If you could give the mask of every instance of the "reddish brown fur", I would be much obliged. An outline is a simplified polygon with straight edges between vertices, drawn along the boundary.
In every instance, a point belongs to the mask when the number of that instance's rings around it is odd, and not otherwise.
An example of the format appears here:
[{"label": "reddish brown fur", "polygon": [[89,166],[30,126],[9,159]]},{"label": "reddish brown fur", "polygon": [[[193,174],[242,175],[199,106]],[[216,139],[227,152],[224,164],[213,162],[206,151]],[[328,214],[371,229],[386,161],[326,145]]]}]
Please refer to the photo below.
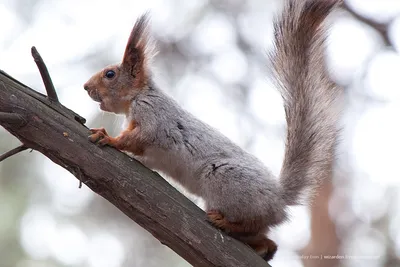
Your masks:
[{"label": "reddish brown fur", "polygon": [[116,148],[119,150],[130,152],[136,155],[142,155],[144,151],[144,146],[139,142],[135,139],[136,132],[138,131],[138,127],[134,121],[131,121],[128,126],[121,134],[114,138],[109,136],[104,128],[98,128],[90,129],[91,135],[89,136],[89,140],[103,146],[108,145]]},{"label": "reddish brown fur", "polygon": [[252,238],[247,241],[242,239],[242,241],[246,243],[253,249],[261,256],[262,256],[264,260],[269,261],[273,258],[278,248],[275,242],[270,239],[269,239],[263,235],[261,236],[260,234],[260,236]]},{"label": "reddish brown fur", "polygon": [[[128,85],[129,83],[121,76],[121,72],[117,65],[112,65],[99,72],[94,75],[86,82],[84,86],[93,99],[93,95],[97,95],[102,99],[98,100],[101,104],[100,108],[105,111],[119,113],[128,114],[131,102],[129,95],[132,95],[133,89]],[[115,81],[110,81],[105,78],[105,73],[110,70],[115,71],[116,75]]]},{"label": "reddish brown fur", "polygon": [[[132,100],[140,91],[148,89],[148,82],[150,78],[149,62],[152,56],[150,53],[152,48],[149,43],[148,18],[146,14],[138,19],[133,28],[128,40],[122,63],[109,66],[94,75],[85,83],[84,87],[93,99],[101,103],[100,108],[105,111],[112,112],[119,114],[128,114]],[[115,72],[114,78],[107,78],[106,73],[111,70]]]},{"label": "reddish brown fur", "polygon": [[223,214],[218,211],[212,210],[207,212],[208,220],[216,227],[224,231],[238,239],[247,244],[266,260],[268,261],[272,259],[274,255],[277,250],[277,246],[275,242],[267,238],[263,233],[265,229],[261,220],[256,220],[256,219],[239,222],[231,222],[225,218]]},{"label": "reddish brown fur", "polygon": [[132,75],[134,79],[133,87],[138,88],[142,88],[146,86],[149,78],[149,71],[147,68],[148,61],[149,59],[147,53],[149,49],[149,45],[148,18],[147,13],[138,19],[133,28],[130,35],[123,58],[122,67]]},{"label": "reddish brown fur", "polygon": [[247,233],[249,234],[258,233],[263,230],[264,230],[265,226],[264,228],[261,218],[259,219],[255,219],[238,222],[231,222],[227,220],[223,214],[218,211],[217,211],[212,210],[207,212],[207,216],[211,223],[215,226],[229,233]]}]

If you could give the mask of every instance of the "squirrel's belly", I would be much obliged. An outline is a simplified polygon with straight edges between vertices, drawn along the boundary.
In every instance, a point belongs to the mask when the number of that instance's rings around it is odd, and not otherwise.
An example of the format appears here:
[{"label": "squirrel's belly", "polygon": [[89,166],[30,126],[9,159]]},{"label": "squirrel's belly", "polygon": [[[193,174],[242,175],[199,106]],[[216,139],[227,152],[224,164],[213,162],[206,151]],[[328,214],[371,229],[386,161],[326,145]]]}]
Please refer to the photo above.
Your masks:
[{"label": "squirrel's belly", "polygon": [[153,170],[158,171],[166,175],[180,184],[189,192],[193,194],[200,195],[200,185],[195,173],[191,172],[197,168],[193,164],[194,161],[191,160],[187,157],[180,157],[179,153],[175,154],[156,148],[149,148],[144,151],[143,155],[137,158],[142,164],[149,168]]}]

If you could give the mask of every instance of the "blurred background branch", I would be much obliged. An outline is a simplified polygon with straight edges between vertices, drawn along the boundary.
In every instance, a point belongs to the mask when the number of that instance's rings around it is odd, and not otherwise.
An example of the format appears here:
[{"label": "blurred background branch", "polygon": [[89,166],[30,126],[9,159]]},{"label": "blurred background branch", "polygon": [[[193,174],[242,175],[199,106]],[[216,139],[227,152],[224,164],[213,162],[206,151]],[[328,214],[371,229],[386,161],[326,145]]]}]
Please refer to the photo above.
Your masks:
[{"label": "blurred background branch", "polygon": [[390,37],[388,28],[389,28],[391,21],[385,23],[381,23],[376,21],[373,19],[366,16],[360,14],[351,7],[348,2],[344,2],[343,7],[343,9],[351,14],[354,18],[363,23],[371,27],[378,32],[382,37],[386,46],[392,47],[393,45]]}]

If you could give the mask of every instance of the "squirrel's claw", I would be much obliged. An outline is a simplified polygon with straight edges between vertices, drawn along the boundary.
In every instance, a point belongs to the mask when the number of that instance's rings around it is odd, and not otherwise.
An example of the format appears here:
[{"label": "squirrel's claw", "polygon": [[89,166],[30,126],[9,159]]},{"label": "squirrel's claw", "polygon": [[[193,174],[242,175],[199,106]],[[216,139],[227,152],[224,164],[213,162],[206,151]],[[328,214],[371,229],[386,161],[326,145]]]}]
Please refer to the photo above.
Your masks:
[{"label": "squirrel's claw", "polygon": [[94,134],[100,132],[107,136],[108,136],[108,134],[105,129],[106,128],[101,127],[103,128],[92,128],[88,131],[90,131],[90,133]]},{"label": "squirrel's claw", "polygon": [[109,141],[109,137],[105,129],[103,128],[93,128],[95,129],[90,129],[90,131],[92,134],[88,136],[88,138],[91,142],[96,143],[102,146],[106,145]]},{"label": "squirrel's claw", "polygon": [[211,210],[207,212],[207,221],[211,223],[213,226],[222,230],[226,230],[224,229],[225,221],[224,216],[219,212],[215,210]]},{"label": "squirrel's claw", "polygon": [[253,245],[253,249],[255,249],[258,254],[267,262],[273,259],[274,256],[277,251],[278,247],[275,242],[267,238],[266,238],[259,243],[260,244]]},{"label": "squirrel's claw", "polygon": [[108,136],[104,136],[104,137],[99,140],[98,140],[97,144],[101,146],[106,146],[104,145],[110,144],[110,137]]}]

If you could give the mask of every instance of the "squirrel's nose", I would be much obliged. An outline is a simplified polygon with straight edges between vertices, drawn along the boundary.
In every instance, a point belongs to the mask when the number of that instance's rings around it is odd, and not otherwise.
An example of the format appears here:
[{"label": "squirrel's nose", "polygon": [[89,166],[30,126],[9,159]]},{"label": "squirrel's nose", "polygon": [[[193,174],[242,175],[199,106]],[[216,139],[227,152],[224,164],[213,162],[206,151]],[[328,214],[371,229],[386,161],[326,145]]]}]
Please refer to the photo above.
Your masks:
[{"label": "squirrel's nose", "polygon": [[89,86],[86,84],[84,84],[84,88],[87,92],[89,90]]}]

